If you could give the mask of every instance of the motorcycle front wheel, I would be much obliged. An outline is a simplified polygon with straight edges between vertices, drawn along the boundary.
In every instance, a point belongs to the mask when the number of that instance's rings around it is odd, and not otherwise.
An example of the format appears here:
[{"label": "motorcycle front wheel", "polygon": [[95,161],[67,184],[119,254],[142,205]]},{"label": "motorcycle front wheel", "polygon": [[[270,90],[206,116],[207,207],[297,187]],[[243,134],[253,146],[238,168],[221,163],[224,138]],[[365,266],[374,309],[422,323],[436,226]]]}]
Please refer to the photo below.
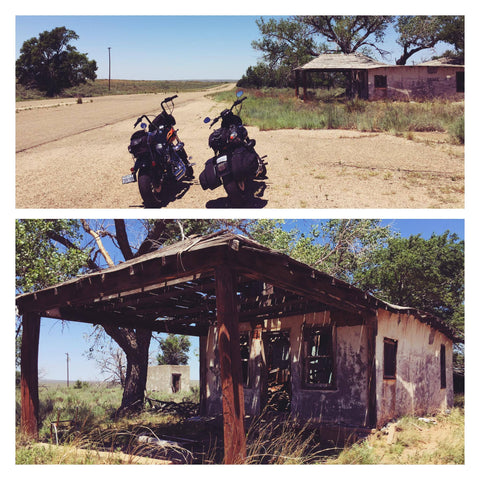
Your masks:
[{"label": "motorcycle front wheel", "polygon": [[144,203],[145,208],[151,208],[160,207],[162,199],[161,194],[162,193],[161,186],[155,188],[151,175],[147,173],[141,173],[138,177],[138,183],[139,191]]}]

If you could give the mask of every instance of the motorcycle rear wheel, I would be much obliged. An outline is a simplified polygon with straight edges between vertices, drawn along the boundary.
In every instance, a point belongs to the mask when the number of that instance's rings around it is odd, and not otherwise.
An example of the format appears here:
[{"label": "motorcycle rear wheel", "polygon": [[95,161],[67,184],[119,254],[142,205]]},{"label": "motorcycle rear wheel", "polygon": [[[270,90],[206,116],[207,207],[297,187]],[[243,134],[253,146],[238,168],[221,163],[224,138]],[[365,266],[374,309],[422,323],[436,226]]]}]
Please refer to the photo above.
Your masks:
[{"label": "motorcycle rear wheel", "polygon": [[224,188],[227,194],[230,201],[232,207],[238,207],[243,205],[245,201],[247,192],[247,181],[243,180],[238,181],[232,180],[231,181],[224,183]]},{"label": "motorcycle rear wheel", "polygon": [[141,173],[138,178],[138,183],[139,191],[144,203],[145,208],[153,208],[161,206],[162,198],[162,190],[155,189],[152,179],[150,175],[146,173]]}]

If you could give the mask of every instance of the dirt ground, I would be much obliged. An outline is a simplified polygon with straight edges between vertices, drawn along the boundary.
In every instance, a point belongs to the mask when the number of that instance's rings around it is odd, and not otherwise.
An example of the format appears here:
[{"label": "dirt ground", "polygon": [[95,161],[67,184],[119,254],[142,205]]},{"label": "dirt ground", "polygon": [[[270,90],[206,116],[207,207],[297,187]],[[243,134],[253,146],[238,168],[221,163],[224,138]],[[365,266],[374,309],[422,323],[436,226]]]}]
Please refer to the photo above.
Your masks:
[{"label": "dirt ground", "polygon": [[[437,133],[415,133],[408,139],[387,134],[339,130],[293,130],[261,131],[254,127],[248,127],[250,137],[256,139],[258,154],[267,156],[268,179],[257,183],[256,197],[245,207],[282,209],[369,208],[464,208],[464,147],[445,143],[445,135]],[[129,174],[133,161],[127,149],[135,120],[142,114],[158,115],[163,95],[157,94],[86,98],[80,105],[74,99],[19,102],[16,106],[16,208],[121,209],[143,208],[137,184],[122,185],[121,176]],[[189,209],[226,207],[223,187],[205,191],[200,186],[198,178],[205,161],[213,155],[208,146],[209,126],[203,123],[204,116],[216,116],[225,107],[207,98],[207,91],[180,93],[175,102],[175,116],[179,135],[194,163],[195,179],[178,185],[165,208]]]}]

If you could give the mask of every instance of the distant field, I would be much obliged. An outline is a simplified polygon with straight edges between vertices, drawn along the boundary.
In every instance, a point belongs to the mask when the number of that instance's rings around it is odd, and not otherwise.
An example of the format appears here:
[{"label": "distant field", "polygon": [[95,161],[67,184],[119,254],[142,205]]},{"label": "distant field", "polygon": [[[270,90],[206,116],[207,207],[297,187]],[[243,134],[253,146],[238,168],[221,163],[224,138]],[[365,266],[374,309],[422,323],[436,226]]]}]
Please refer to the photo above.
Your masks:
[{"label": "distant field", "polygon": [[[90,97],[108,95],[142,94],[148,93],[182,92],[200,90],[220,85],[233,80],[195,80],[173,81],[148,81],[126,80],[110,80],[110,90],[108,79],[99,79],[94,81],[90,81],[83,85],[74,88],[66,89],[59,97],[65,98],[72,97]],[[23,86],[16,84],[16,101],[40,99],[45,98],[44,94],[37,90],[27,90]]]}]

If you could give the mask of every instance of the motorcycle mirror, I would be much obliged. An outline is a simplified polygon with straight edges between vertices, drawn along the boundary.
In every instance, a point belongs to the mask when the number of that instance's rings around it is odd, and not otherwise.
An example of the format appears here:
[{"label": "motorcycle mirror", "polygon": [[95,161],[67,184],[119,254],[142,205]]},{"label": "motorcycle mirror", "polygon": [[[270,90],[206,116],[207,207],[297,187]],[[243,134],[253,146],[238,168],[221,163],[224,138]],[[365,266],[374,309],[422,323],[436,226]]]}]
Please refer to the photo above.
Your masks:
[{"label": "motorcycle mirror", "polygon": [[243,94],[244,92],[241,90],[239,90],[236,94],[237,98],[240,98]]},{"label": "motorcycle mirror", "polygon": [[143,122],[140,124],[140,125],[142,129],[145,129],[147,126],[147,124]]},{"label": "motorcycle mirror", "polygon": [[212,120],[208,117],[205,117],[203,121],[205,122],[203,123],[208,123]]}]

